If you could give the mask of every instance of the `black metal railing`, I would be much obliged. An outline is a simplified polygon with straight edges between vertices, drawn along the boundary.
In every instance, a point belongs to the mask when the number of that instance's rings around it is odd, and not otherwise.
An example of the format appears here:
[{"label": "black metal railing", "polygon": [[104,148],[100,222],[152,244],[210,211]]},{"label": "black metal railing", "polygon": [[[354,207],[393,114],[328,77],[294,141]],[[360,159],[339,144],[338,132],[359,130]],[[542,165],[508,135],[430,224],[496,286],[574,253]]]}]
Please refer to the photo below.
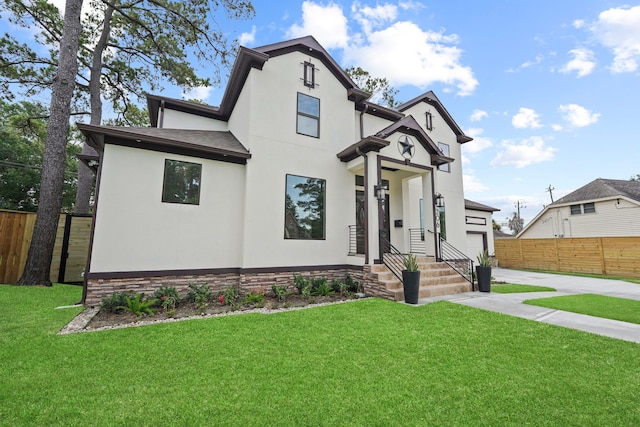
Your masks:
[{"label": "black metal railing", "polygon": [[356,225],[348,225],[349,239],[349,243],[348,254],[350,255],[365,254],[364,233],[364,228]]},{"label": "black metal railing", "polygon": [[409,233],[410,253],[426,255],[425,230],[424,228],[417,228],[415,229],[409,229]]},{"label": "black metal railing", "polygon": [[380,244],[382,255],[382,261],[397,278],[402,282],[402,271],[404,268],[406,257],[385,238],[381,237],[380,240]]},{"label": "black metal railing", "polygon": [[476,291],[475,287],[473,269],[473,261],[463,253],[445,240],[440,238],[440,258],[468,281],[472,284],[472,290]]}]

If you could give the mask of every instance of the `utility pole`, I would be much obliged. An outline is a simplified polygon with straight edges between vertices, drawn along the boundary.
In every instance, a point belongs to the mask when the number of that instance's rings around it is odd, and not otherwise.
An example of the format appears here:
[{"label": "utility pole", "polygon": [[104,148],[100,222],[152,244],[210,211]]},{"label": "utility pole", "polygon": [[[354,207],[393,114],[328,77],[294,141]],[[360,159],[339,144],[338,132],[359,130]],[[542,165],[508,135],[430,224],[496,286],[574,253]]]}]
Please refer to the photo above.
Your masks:
[{"label": "utility pole", "polygon": [[552,191],[556,188],[553,188],[550,184],[548,188],[546,188],[547,193],[548,192],[549,192],[552,204],[554,202],[553,197]]},{"label": "utility pole", "polygon": [[520,221],[521,218],[520,211],[521,208],[524,209],[527,207],[524,203],[518,200],[514,203],[514,207],[518,208],[517,209],[517,217]]}]

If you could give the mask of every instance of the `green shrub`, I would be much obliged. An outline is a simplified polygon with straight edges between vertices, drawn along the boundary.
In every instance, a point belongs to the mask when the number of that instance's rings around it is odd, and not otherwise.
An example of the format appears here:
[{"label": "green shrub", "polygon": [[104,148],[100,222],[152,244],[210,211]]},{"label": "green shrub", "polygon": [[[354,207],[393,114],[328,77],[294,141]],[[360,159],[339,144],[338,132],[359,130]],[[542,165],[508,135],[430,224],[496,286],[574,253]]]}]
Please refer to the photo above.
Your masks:
[{"label": "green shrub", "polygon": [[298,291],[298,293],[302,295],[304,289],[311,286],[310,282],[306,279],[300,274],[294,274],[294,286]]},{"label": "green shrub", "polygon": [[161,286],[154,292],[153,297],[157,302],[158,305],[165,311],[171,310],[175,310],[179,304],[181,299],[176,288],[172,286],[170,287]]},{"label": "green shrub", "polygon": [[121,307],[126,305],[126,301],[128,297],[132,297],[134,294],[131,292],[116,292],[108,296],[102,297],[101,302],[100,309],[105,312],[112,313],[117,313],[122,311]]},{"label": "green shrub", "polygon": [[272,291],[274,294],[275,298],[279,300],[280,301],[284,301],[289,294],[291,294],[291,292],[286,285],[279,285],[275,284],[273,285],[272,286]]},{"label": "green shrub", "polygon": [[240,291],[238,285],[231,285],[221,292],[220,296],[223,297],[221,301],[224,304],[231,306],[236,306],[240,299]]},{"label": "green shrub", "polygon": [[311,292],[315,294],[317,294],[319,288],[324,288],[328,286],[327,283],[327,279],[323,277],[312,277],[309,281],[311,284]]},{"label": "green shrub", "polygon": [[313,290],[313,295],[319,296],[323,296],[332,295],[334,292],[331,287],[331,286],[327,284],[326,279],[324,280],[318,283],[318,284],[314,291]]},{"label": "green shrub", "polygon": [[244,303],[245,304],[249,304],[260,305],[264,303],[265,298],[263,293],[259,292],[248,292],[245,298]]},{"label": "green shrub", "polygon": [[349,273],[346,273],[344,277],[344,282],[346,286],[347,290],[347,292],[355,293],[357,292],[361,292],[362,290],[360,282],[356,281],[351,277]]},{"label": "green shrub", "polygon": [[152,316],[156,313],[153,307],[156,303],[156,299],[146,300],[143,293],[139,293],[132,297],[126,297],[125,305],[118,307],[121,309],[130,312],[140,318],[143,314],[147,314]]},{"label": "green shrub", "polygon": [[198,285],[194,283],[188,284],[187,300],[194,303],[199,310],[203,310],[207,308],[208,304],[212,297],[212,292],[210,286],[207,284]]}]

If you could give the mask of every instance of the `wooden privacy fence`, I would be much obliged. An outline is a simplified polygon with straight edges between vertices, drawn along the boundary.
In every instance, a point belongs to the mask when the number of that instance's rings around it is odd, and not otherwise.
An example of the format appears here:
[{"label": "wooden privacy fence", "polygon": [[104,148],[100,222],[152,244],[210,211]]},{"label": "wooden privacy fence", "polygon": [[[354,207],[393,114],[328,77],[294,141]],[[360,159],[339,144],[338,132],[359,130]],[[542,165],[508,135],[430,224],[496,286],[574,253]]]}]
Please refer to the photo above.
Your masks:
[{"label": "wooden privacy fence", "polygon": [[[51,282],[70,283],[83,282],[83,273],[87,260],[92,217],[88,216],[78,216],[70,214],[62,214],[59,220],[50,274]],[[0,210],[0,283],[16,283],[22,274],[25,265],[36,217],[35,213]]]},{"label": "wooden privacy fence", "polygon": [[640,277],[640,237],[596,237],[590,238],[523,239],[495,239],[495,254],[500,267],[515,268],[534,269],[578,273],[602,274],[627,277]]}]

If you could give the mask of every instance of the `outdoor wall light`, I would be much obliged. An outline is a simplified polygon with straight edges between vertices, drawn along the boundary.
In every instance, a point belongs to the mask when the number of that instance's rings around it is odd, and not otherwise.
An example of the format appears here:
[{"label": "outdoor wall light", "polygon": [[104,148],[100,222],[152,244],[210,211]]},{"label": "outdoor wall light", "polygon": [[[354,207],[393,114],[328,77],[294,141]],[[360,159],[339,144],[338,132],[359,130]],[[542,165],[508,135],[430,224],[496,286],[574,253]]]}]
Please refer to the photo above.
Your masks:
[{"label": "outdoor wall light", "polygon": [[436,207],[440,208],[444,208],[444,196],[443,196],[439,193],[435,193],[434,196],[434,200]]},{"label": "outdoor wall light", "polygon": [[388,189],[388,187],[387,186],[379,185],[374,185],[374,187],[375,197],[379,200],[385,200],[385,193]]}]

